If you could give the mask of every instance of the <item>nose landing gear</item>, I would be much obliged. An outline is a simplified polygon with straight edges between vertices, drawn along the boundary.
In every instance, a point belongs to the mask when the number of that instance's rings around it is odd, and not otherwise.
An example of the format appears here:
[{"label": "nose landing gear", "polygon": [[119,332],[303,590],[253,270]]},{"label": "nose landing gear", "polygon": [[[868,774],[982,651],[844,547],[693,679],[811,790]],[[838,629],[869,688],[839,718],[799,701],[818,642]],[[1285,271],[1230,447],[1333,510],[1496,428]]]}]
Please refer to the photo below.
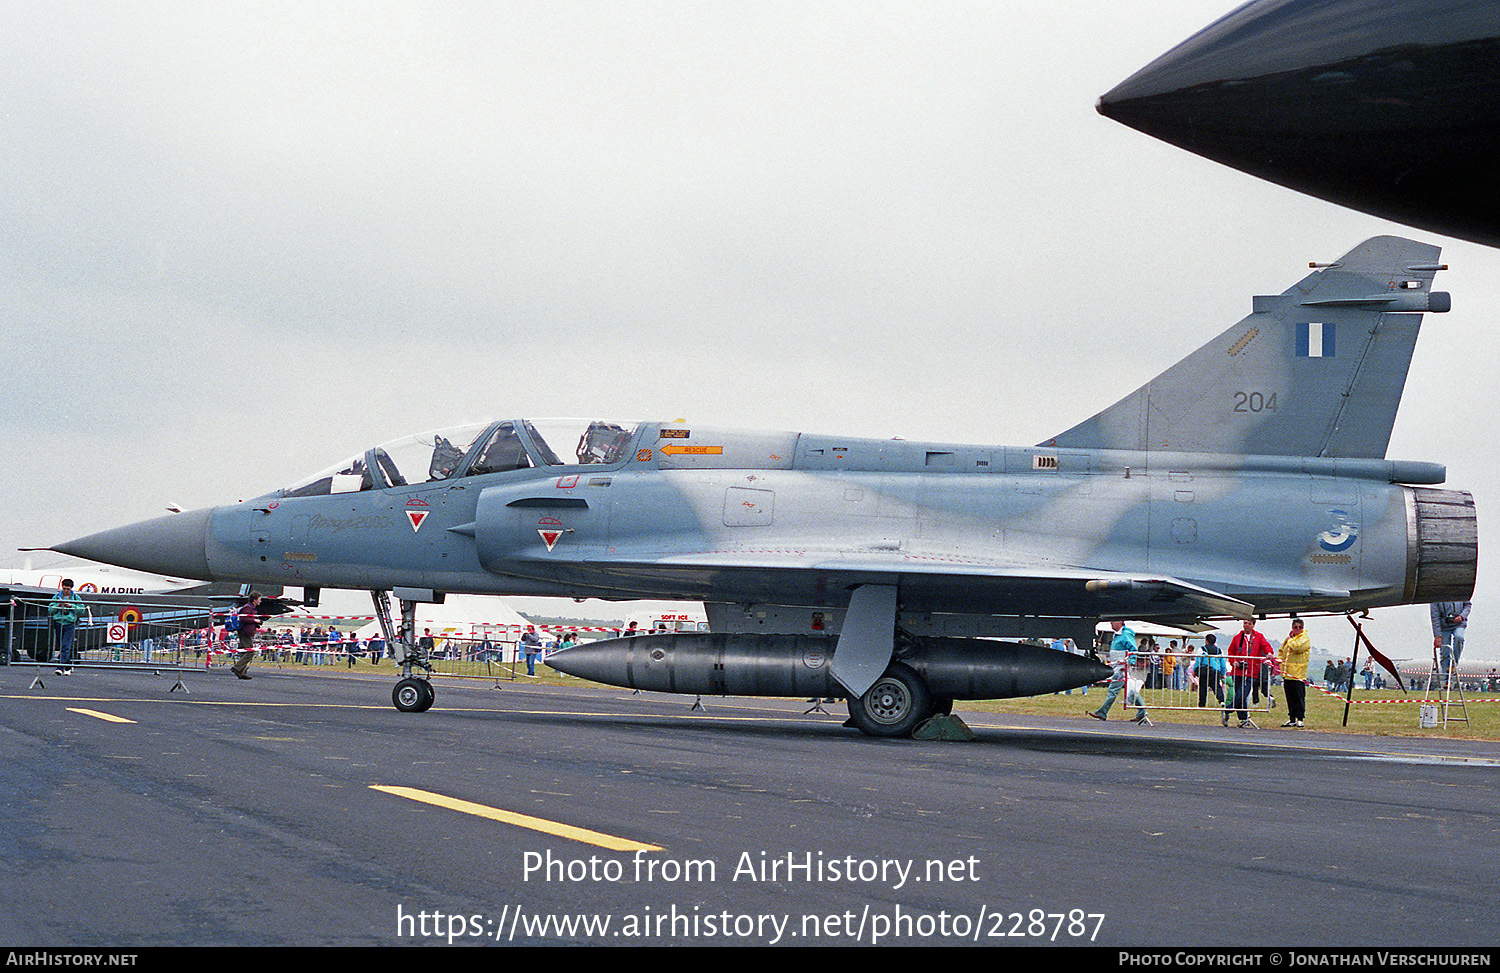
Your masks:
[{"label": "nose landing gear", "polygon": [[430,708],[435,700],[435,690],[430,681],[432,667],[415,636],[415,602],[400,599],[401,627],[393,633],[387,591],[376,590],[371,592],[376,615],[387,643],[392,649],[396,663],[401,668],[402,677],[392,690],[392,700],[395,708],[402,712],[424,712]]},{"label": "nose landing gear", "polygon": [[395,706],[400,712],[424,712],[431,707],[435,699],[435,691],[430,681],[424,678],[407,677],[400,680],[392,690],[392,699]]}]

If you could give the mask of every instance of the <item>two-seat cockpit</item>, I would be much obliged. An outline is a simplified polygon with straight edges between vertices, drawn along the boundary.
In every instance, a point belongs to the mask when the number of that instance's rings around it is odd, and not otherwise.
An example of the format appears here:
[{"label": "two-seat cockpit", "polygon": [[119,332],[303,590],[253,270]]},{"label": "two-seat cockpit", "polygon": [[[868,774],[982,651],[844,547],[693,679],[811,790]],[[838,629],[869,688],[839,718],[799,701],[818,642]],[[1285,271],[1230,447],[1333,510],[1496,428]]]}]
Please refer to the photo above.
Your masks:
[{"label": "two-seat cockpit", "polygon": [[576,419],[525,420],[521,419],[475,423],[408,436],[377,446],[279,491],[283,497],[306,497],[384,489],[529,468],[583,465],[611,465],[626,458],[638,424]]}]

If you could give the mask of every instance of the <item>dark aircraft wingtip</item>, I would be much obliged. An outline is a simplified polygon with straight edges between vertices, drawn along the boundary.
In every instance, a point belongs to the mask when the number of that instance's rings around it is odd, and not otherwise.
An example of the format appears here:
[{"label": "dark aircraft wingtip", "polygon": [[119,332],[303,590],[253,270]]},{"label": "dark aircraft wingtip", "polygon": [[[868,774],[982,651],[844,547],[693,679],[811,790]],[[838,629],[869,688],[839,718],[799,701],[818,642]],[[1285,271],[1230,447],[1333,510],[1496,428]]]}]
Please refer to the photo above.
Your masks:
[{"label": "dark aircraft wingtip", "polygon": [[1103,116],[1154,137],[1162,137],[1155,129],[1170,126],[1170,120],[1184,108],[1181,90],[1163,82],[1157,65],[1153,64],[1137,72],[1100,96],[1096,102],[1096,110]]},{"label": "dark aircraft wingtip", "polygon": [[1274,183],[1397,222],[1493,246],[1500,237],[1500,210],[1493,191],[1493,175],[1500,158],[1500,128],[1493,124],[1496,84],[1500,74],[1500,4],[1447,2],[1443,0],[1252,0],[1199,31],[1105,93],[1096,106],[1102,115],[1152,137]]}]

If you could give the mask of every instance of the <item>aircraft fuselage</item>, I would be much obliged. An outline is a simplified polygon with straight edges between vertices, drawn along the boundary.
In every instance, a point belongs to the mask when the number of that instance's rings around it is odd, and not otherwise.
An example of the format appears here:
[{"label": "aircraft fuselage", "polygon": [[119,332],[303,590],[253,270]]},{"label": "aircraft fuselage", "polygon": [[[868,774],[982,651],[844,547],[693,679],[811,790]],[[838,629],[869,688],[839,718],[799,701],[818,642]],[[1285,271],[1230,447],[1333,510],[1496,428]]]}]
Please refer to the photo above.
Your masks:
[{"label": "aircraft fuselage", "polygon": [[[628,460],[609,466],[527,469],[329,496],[267,497],[213,510],[206,523],[203,558],[213,580],[350,588],[406,587],[469,593],[681,599],[839,608],[854,585],[898,576],[903,611],[1098,616],[1090,572],[1166,575],[1252,603],[1257,611],[1342,610],[1433,600],[1431,569],[1419,560],[1417,499],[1465,503],[1467,495],[1410,485],[1442,482],[1441,467],[1419,463],[973,446],[792,435],[778,436],[759,467],[750,465],[745,448],[730,467],[723,451],[745,434],[689,430],[691,438],[661,440],[662,425],[642,424]],[[663,443],[716,448],[713,454],[660,455]],[[1038,580],[1029,595],[1028,578],[1037,574],[1075,576],[1074,585]],[[1182,614],[1164,600],[1158,615]]]}]

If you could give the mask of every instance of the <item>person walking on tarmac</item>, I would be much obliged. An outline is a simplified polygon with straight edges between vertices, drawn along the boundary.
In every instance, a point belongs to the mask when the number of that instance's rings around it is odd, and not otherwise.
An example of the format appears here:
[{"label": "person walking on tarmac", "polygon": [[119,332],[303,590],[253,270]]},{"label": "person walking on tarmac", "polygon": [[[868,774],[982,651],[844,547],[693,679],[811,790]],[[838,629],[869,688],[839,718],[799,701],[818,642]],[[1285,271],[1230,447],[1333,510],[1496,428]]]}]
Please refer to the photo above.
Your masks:
[{"label": "person walking on tarmac", "polygon": [[1283,690],[1288,710],[1288,719],[1284,727],[1303,727],[1305,714],[1305,694],[1311,645],[1310,635],[1306,634],[1303,619],[1293,618],[1291,622],[1291,632],[1281,645],[1278,655],[1282,664]]},{"label": "person walking on tarmac", "polygon": [[1085,714],[1101,721],[1107,720],[1107,714],[1122,691],[1127,691],[1126,700],[1127,705],[1134,704],[1138,711],[1132,722],[1143,725],[1148,717],[1138,690],[1129,687],[1129,669],[1134,665],[1138,649],[1134,632],[1120,621],[1111,621],[1111,626],[1115,633],[1109,649],[1109,661],[1112,671],[1105,700],[1098,710],[1085,710]]},{"label": "person walking on tarmac", "polygon": [[261,617],[257,609],[263,596],[258,592],[251,591],[247,601],[236,613],[239,621],[238,638],[238,652],[236,661],[231,667],[231,672],[240,679],[245,680],[252,678],[248,673],[248,667],[254,655],[254,644],[255,634],[261,624]]}]

